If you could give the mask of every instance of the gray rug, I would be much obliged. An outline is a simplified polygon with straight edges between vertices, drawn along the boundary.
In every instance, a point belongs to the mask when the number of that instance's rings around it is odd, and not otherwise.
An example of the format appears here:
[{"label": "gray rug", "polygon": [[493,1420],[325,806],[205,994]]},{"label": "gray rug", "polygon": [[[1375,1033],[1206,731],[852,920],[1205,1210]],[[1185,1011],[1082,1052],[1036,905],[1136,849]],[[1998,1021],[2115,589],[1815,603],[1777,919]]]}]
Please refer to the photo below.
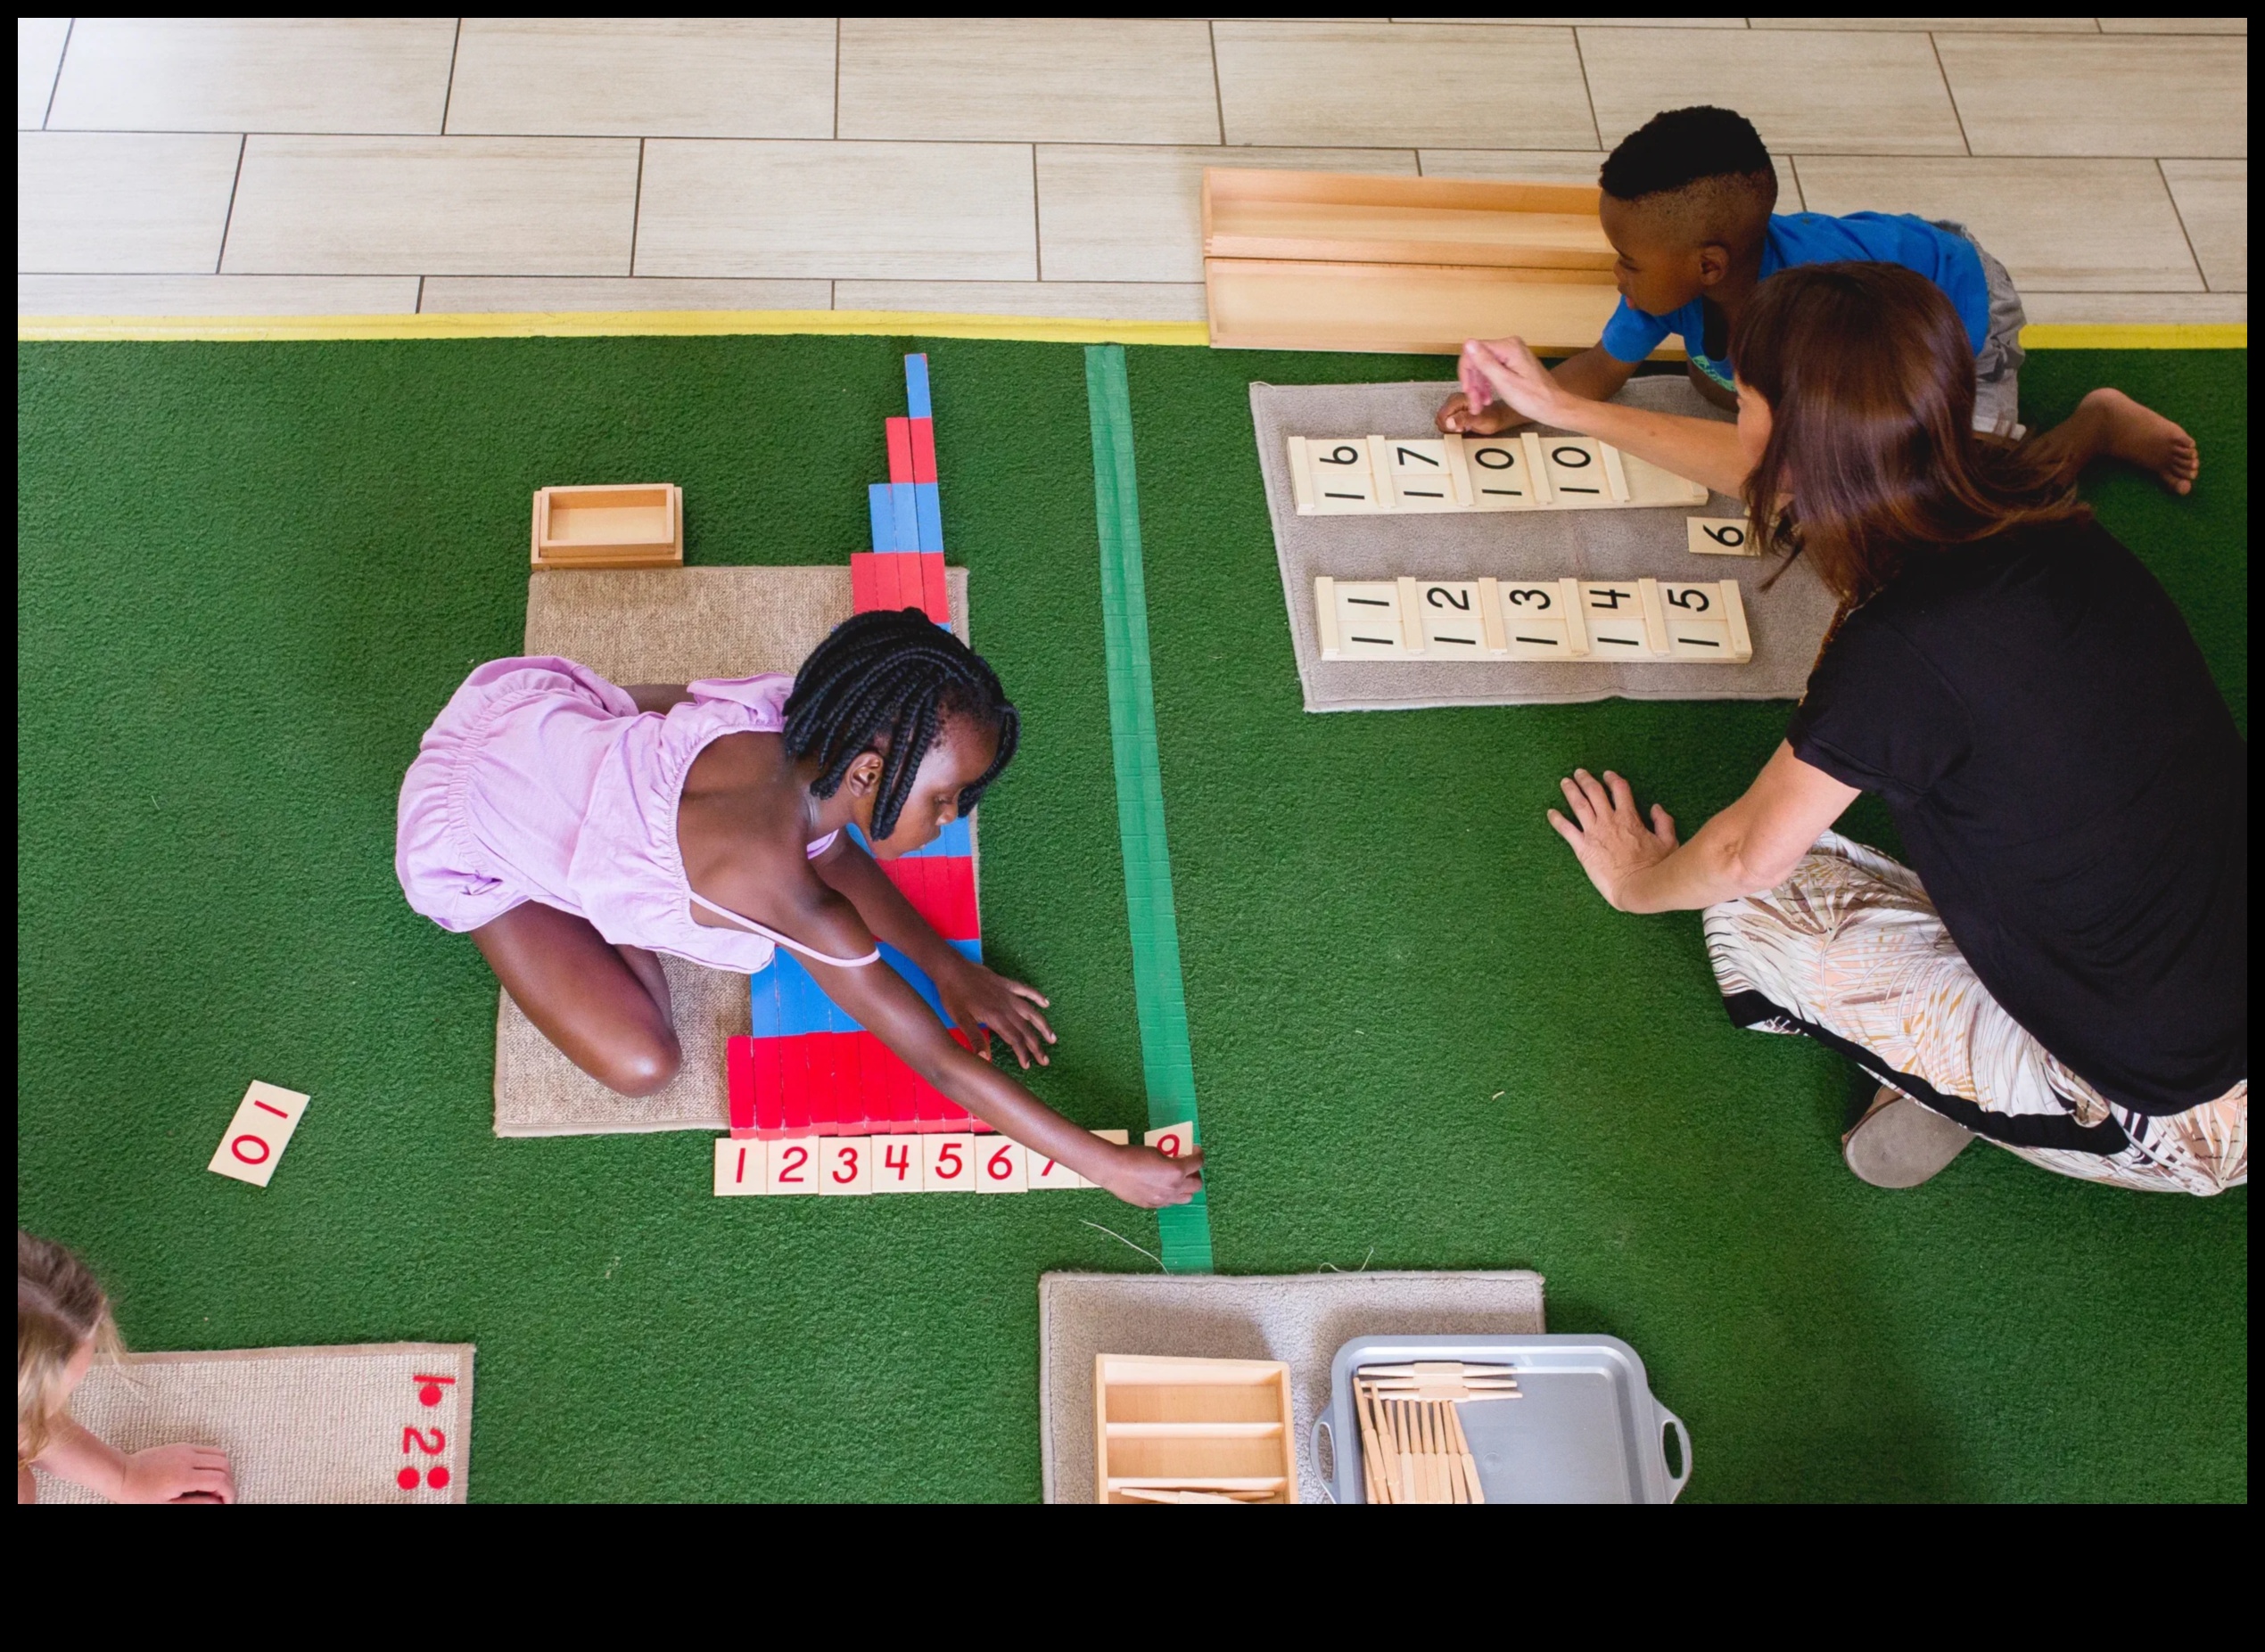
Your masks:
[{"label": "gray rug", "polygon": [[1046,1273],[1040,1280],[1040,1401],[1044,1500],[1050,1503],[1093,1503],[1096,1496],[1092,1375],[1100,1353],[1281,1360],[1290,1366],[1301,1502],[1327,1502],[1326,1478],[1312,1459],[1308,1431],[1328,1405],[1331,1360],[1343,1344],[1363,1335],[1528,1335],[1545,1332],[1543,1277],[1528,1270],[1461,1272],[1369,1272],[1245,1277]]},{"label": "gray rug", "polygon": [[[1798,699],[1836,606],[1829,592],[1798,562],[1767,592],[1761,581],[1779,566],[1775,559],[1693,555],[1687,548],[1686,517],[1743,518],[1742,504],[1717,493],[1705,507],[1397,515],[1299,516],[1287,460],[1286,438],[1435,435],[1432,416],[1453,383],[1281,386],[1253,382],[1249,396],[1305,707],[1313,711],[1629,699]],[[1754,654],[1741,665],[1644,662],[1322,661],[1313,608],[1313,579],[1323,575],[1338,579],[1609,578],[1739,581]],[[1659,411],[1726,419],[1680,378],[1636,378],[1620,399]]]},{"label": "gray rug", "polygon": [[[524,651],[573,659],[623,686],[793,670],[853,607],[847,563],[839,566],[704,568],[538,571],[531,575]],[[506,993],[499,992],[494,1088],[494,1130],[499,1138],[728,1129],[726,1040],[750,1030],[747,977],[663,957],[684,1063],[677,1080],[658,1093],[638,1100],[622,1097],[584,1073],[539,1032]],[[954,632],[968,639],[968,575],[962,567],[946,571]]]}]

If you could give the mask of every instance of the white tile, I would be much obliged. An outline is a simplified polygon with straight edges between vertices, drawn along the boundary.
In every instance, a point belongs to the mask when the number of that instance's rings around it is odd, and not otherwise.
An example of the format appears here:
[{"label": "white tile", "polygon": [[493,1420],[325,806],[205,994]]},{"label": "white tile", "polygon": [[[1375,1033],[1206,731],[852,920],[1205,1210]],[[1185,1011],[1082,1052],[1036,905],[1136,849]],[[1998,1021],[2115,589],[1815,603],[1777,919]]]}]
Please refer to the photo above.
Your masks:
[{"label": "white tile", "polygon": [[1598,144],[1571,33],[1569,29],[1476,25],[1380,25],[1328,21],[1240,21],[1213,25],[1226,142],[1231,144],[1444,146],[1589,148]]},{"label": "white tile", "polygon": [[419,308],[425,313],[584,312],[720,310],[823,310],[832,307],[832,283],[823,280],[712,280],[659,278],[433,276],[425,280]]},{"label": "white tile", "polygon": [[1744,29],[1750,27],[1750,20],[1743,18],[1586,18],[1526,17],[1493,19],[1460,17],[1456,18],[1395,18],[1388,21],[1396,23],[1442,23],[1524,26],[1619,27],[1673,27],[1691,29]]},{"label": "white tile", "polygon": [[1202,282],[1201,176],[1209,166],[1414,175],[1418,165],[1413,150],[1042,145],[1037,157],[1041,273],[1049,281]]},{"label": "white tile", "polygon": [[2246,160],[2170,160],[2160,162],[2187,236],[2210,288],[2217,292],[2246,292]]},{"label": "white tile", "polygon": [[2203,285],[2163,179],[2153,161],[2122,160],[1803,157],[1796,163],[1811,210],[1835,214],[1871,210],[1962,222],[2006,267],[2019,287],[2054,291],[2195,291]]},{"label": "white tile", "polygon": [[281,136],[255,135],[248,139],[223,267],[230,273],[486,275],[628,275],[637,189],[638,143],[626,139]]},{"label": "white tile", "polygon": [[1854,31],[1957,32],[1978,31],[2097,34],[2097,19],[2083,18],[1758,18],[1750,21],[1755,29],[1808,29]]},{"label": "white tile", "polygon": [[[1499,151],[1427,149],[1421,153],[1423,174],[1430,177],[1566,183],[1596,184],[1606,152],[1595,151]],[[1796,170],[1787,157],[1773,156],[1780,192],[1775,211],[1788,213],[1804,210]]]},{"label": "white tile", "polygon": [[2121,37],[2088,40],[2025,36],[1943,37],[1936,44],[1973,154],[2241,158],[2247,152],[2247,42],[2193,37]]},{"label": "white tile", "polygon": [[446,128],[451,134],[605,135],[793,138],[833,136],[836,25],[832,19],[466,18],[458,45]]},{"label": "white tile", "polygon": [[636,267],[639,275],[948,280],[1033,280],[1036,275],[1032,149],[1022,144],[655,140],[647,143]]},{"label": "white tile", "polygon": [[915,282],[846,280],[833,283],[835,309],[1019,316],[1116,321],[1202,321],[1206,316],[1204,288],[1198,284],[1117,282]]},{"label": "white tile", "polygon": [[2131,294],[2035,292],[2022,293],[2028,320],[2031,325],[2246,324],[2246,293]]},{"label": "white tile", "polygon": [[1660,111],[1686,105],[1698,99],[1734,109],[1750,119],[1772,150],[1802,153],[1964,153],[1964,144],[1928,35],[1809,31],[1687,32],[1680,30],[1607,29],[1583,33],[1580,47],[1603,147],[1608,149]]},{"label": "white tile", "polygon": [[417,308],[418,280],[414,276],[123,275],[33,275],[18,276],[18,315],[63,316],[219,316],[408,314]]},{"label": "white tile", "polygon": [[44,133],[19,134],[19,272],[100,273],[211,273],[218,259],[243,139],[234,135]]},{"label": "white tile", "polygon": [[37,130],[43,125],[71,21],[69,18],[19,18],[18,119],[19,130]]},{"label": "white tile", "polygon": [[844,18],[842,21],[838,136],[846,138],[1176,144],[1221,141],[1209,29],[1201,20]]},{"label": "white tile", "polygon": [[79,18],[76,19],[49,120],[49,129],[277,131],[304,133],[437,134],[441,129],[456,33],[455,19],[261,19],[229,20]]},{"label": "white tile", "polygon": [[2102,18],[2096,20],[2103,32],[2113,34],[2152,34],[2246,35],[2249,21],[2245,18]]}]

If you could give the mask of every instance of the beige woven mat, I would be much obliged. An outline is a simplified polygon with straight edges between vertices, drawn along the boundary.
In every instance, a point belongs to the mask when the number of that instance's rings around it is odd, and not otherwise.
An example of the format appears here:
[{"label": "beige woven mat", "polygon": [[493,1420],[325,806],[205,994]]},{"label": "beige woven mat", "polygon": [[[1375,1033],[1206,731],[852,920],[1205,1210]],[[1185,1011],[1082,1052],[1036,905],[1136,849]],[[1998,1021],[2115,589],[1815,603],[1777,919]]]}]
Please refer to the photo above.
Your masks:
[{"label": "beige woven mat", "polygon": [[[70,1402],[72,1416],[86,1429],[125,1452],[184,1442],[216,1446],[228,1452],[240,1500],[246,1503],[461,1503],[465,1501],[470,1461],[474,1349],[472,1344],[400,1344],[135,1354],[90,1371]],[[96,1494],[36,1469],[41,1502],[99,1503]]]},{"label": "beige woven mat", "polygon": [[[524,651],[572,659],[622,686],[795,671],[820,640],[852,611],[851,576],[846,563],[837,567],[738,567],[533,572],[530,579]],[[671,1085],[642,1100],[622,1097],[577,1069],[500,991],[494,1088],[496,1135],[526,1137],[728,1128],[725,1040],[749,1029],[747,977],[663,957],[684,1064]],[[953,630],[968,638],[967,570],[947,570]]]},{"label": "beige woven mat", "polygon": [[[1798,699],[1836,604],[1804,563],[1795,563],[1766,592],[1761,582],[1780,565],[1775,559],[1693,555],[1688,549],[1687,517],[1743,518],[1743,505],[1718,493],[1704,507],[1389,515],[1298,515],[1287,460],[1287,436],[1433,435],[1432,414],[1454,385],[1425,383],[1282,386],[1252,383],[1250,401],[1305,708],[1313,711],[1629,699]],[[1314,613],[1313,579],[1323,575],[1337,579],[1516,577],[1603,579],[1738,579],[1754,652],[1747,663],[1322,661]],[[1722,419],[1684,379],[1636,378],[1618,399],[1660,411]]]},{"label": "beige woven mat", "polygon": [[1047,1502],[1089,1503],[1095,1501],[1092,1372],[1097,1353],[1276,1360],[1290,1366],[1301,1502],[1323,1502],[1325,1480],[1311,1459],[1307,1442],[1312,1424],[1328,1407],[1331,1362],[1342,1344],[1362,1335],[1536,1335],[1545,1331],[1543,1276],[1525,1270],[1454,1272],[1392,1271],[1247,1277],[1048,1273],[1040,1281],[1040,1401],[1044,1498]]}]

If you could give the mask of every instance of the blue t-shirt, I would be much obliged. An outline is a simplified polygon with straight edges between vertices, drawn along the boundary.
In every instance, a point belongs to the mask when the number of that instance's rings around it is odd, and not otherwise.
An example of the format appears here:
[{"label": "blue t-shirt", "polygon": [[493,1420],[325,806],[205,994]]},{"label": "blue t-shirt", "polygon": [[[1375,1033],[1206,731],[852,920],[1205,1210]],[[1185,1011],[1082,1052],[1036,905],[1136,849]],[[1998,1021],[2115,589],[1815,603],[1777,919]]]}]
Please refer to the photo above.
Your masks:
[{"label": "blue t-shirt", "polygon": [[[1913,216],[1861,212],[1841,217],[1809,213],[1770,217],[1758,274],[1763,280],[1784,267],[1835,261],[1870,261],[1898,264],[1928,277],[1950,298],[1979,355],[1988,337],[1989,293],[1978,251],[1973,242]],[[1664,316],[1635,309],[1623,298],[1602,333],[1601,345],[1617,360],[1632,363],[1644,359],[1670,333],[1681,334],[1692,360],[1710,377],[1728,389],[1733,379],[1726,341],[1723,358],[1709,357],[1704,346],[1704,300],[1697,298]]]}]

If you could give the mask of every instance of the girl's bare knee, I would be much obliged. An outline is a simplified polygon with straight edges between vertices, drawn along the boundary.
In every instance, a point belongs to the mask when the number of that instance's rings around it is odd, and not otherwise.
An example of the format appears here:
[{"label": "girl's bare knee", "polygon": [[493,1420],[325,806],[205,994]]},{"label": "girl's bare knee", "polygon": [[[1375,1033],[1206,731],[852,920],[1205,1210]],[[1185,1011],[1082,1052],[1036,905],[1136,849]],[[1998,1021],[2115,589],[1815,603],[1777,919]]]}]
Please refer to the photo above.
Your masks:
[{"label": "girl's bare knee", "polygon": [[654,1095],[672,1081],[681,1068],[681,1053],[676,1039],[666,1034],[627,1042],[611,1052],[594,1075],[614,1091],[633,1099]]}]

